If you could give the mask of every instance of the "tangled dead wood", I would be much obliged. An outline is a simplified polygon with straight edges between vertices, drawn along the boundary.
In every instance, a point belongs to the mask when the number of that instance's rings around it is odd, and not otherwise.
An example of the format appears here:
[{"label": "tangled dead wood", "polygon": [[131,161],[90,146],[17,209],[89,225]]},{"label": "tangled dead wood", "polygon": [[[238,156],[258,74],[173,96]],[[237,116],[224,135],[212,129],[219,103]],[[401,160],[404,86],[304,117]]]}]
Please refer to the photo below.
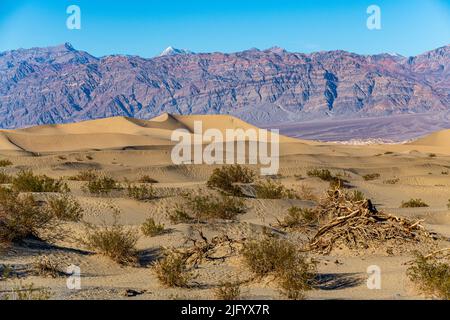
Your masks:
[{"label": "tangled dead wood", "polygon": [[309,249],[326,254],[330,253],[334,248],[343,246],[352,249],[366,249],[372,245],[385,243],[391,241],[402,243],[421,240],[430,237],[430,234],[426,232],[421,224],[424,220],[413,221],[380,212],[373,206],[370,200],[361,200],[355,201],[350,193],[337,189],[328,191],[326,196],[321,202],[317,208],[317,213],[322,225],[310,242]]}]

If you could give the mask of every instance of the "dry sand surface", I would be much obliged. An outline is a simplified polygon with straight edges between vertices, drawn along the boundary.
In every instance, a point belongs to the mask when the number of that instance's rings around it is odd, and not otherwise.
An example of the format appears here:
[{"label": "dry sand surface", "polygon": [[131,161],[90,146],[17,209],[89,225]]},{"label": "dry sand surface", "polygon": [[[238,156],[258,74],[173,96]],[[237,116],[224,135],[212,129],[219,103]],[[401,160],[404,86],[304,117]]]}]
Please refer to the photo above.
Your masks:
[{"label": "dry sand surface", "polygon": [[[201,228],[207,237],[224,234],[234,239],[250,238],[262,233],[265,227],[293,241],[304,238],[301,232],[291,232],[277,228],[277,219],[281,219],[291,206],[314,207],[315,201],[299,199],[277,199],[273,200],[246,198],[247,211],[234,221],[219,220],[201,224],[172,224],[167,217],[167,208],[180,200],[180,195],[187,190],[206,190],[206,182],[216,165],[173,165],[170,156],[173,143],[169,140],[173,129],[182,128],[192,131],[194,120],[202,120],[204,128],[248,128],[249,124],[228,116],[172,116],[166,114],[149,121],[138,120],[120,117],[69,124],[42,126],[25,129],[0,131],[0,159],[9,159],[13,164],[2,169],[5,173],[14,174],[24,169],[31,169],[35,173],[66,179],[71,191],[84,208],[84,220],[92,224],[112,223],[111,206],[120,210],[119,222],[128,228],[140,231],[140,226],[150,215],[165,225],[167,232],[154,237],[140,235],[137,245],[140,260],[138,265],[122,266],[80,244],[76,239],[84,236],[84,223],[64,223],[65,237],[52,243],[30,240],[8,247],[0,256],[0,265],[9,266],[14,276],[0,282],[0,292],[6,292],[15,287],[33,284],[35,288],[49,288],[54,299],[212,299],[214,290],[218,283],[232,279],[247,280],[252,275],[238,254],[222,260],[202,261],[195,271],[196,277],[189,288],[168,288],[159,283],[151,267],[161,254],[163,248],[186,246],[186,239],[197,236],[196,229]],[[376,204],[378,210],[413,219],[424,218],[424,227],[443,236],[436,247],[449,247],[445,240],[450,236],[450,212],[447,206],[450,196],[450,130],[432,134],[409,144],[358,146],[312,142],[281,137],[279,175],[275,180],[298,191],[302,185],[310,187],[319,199],[329,187],[329,183],[307,175],[307,171],[315,168],[328,169],[334,174],[342,174],[354,188],[362,192]],[[398,252],[388,247],[377,250],[336,250],[327,255],[311,253],[317,261],[320,279],[313,290],[307,292],[308,299],[416,299],[423,298],[406,275],[407,263],[412,257],[413,244]],[[145,174],[158,181],[153,185],[159,197],[154,200],[144,202],[128,198],[123,191],[106,196],[94,196],[82,191],[84,181],[72,181],[67,178],[89,168],[109,175],[119,181],[136,181]],[[31,270],[33,263],[38,256],[48,256],[64,269],[71,264],[81,267],[81,290],[69,290],[66,286],[67,276],[53,277],[36,276]],[[275,281],[269,277],[254,279],[242,285],[242,298],[247,299],[284,299]],[[374,264],[381,268],[382,282],[380,290],[369,290],[366,284],[367,268]],[[399,209],[402,201],[420,197],[430,207]],[[126,297],[125,293],[129,288],[141,293],[135,297]],[[377,173],[379,177],[370,181],[363,180],[363,175]]]}]

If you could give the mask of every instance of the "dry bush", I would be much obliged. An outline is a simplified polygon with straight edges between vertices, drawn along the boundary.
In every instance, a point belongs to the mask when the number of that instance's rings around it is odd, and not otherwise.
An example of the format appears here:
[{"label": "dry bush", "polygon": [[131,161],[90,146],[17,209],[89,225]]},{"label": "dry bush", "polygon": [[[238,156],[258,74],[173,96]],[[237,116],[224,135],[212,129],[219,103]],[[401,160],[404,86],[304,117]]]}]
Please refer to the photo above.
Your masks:
[{"label": "dry bush", "polygon": [[78,171],[80,172],[76,175],[68,178],[70,179],[68,180],[75,181],[92,181],[98,178],[98,173],[97,171],[92,169],[89,169],[87,170]]},{"label": "dry bush", "polygon": [[138,185],[140,186],[128,184],[127,188],[127,192],[128,196],[129,197],[138,201],[148,201],[156,199],[157,197],[156,193],[154,189],[150,184],[150,186],[146,185]]},{"label": "dry bush", "polygon": [[438,156],[437,155],[433,153],[431,153],[427,156],[430,158],[434,158]]},{"label": "dry bush", "polygon": [[272,274],[276,277],[282,293],[290,299],[300,299],[304,297],[305,291],[312,289],[312,284],[317,274],[316,267],[316,263],[299,254],[295,245],[286,240],[266,236],[259,240],[250,240],[245,243],[242,252],[245,262],[252,272],[261,277]]},{"label": "dry bush", "polygon": [[363,200],[355,201],[352,194],[339,189],[327,190],[326,196],[321,201],[316,209],[321,225],[315,236],[311,240],[310,245],[310,249],[326,254],[330,253],[333,248],[343,246],[352,249],[367,249],[369,246],[377,244],[385,245],[387,241],[394,241],[398,244],[414,241],[421,241],[430,238],[428,233],[423,228],[420,224],[421,221],[412,221],[380,212],[375,208],[370,200]]},{"label": "dry bush", "polygon": [[13,164],[10,160],[6,159],[2,159],[1,161],[0,159],[0,167],[5,167],[13,165]]},{"label": "dry bush", "polygon": [[57,220],[50,212],[39,206],[32,195],[20,195],[16,192],[5,188],[0,188],[0,242],[18,242],[30,237],[41,238],[44,233],[55,232],[58,226]]},{"label": "dry bush", "polygon": [[274,181],[269,179],[261,180],[256,183],[254,187],[255,189],[257,198],[268,199],[293,199],[298,197],[294,190],[286,188],[283,184]]},{"label": "dry bush", "polygon": [[147,175],[144,175],[139,178],[138,182],[143,183],[149,183],[151,184],[158,183],[158,181],[154,179]]},{"label": "dry bush", "polygon": [[46,204],[48,212],[58,219],[65,221],[79,222],[83,217],[83,210],[80,204],[74,197],[65,194],[61,196],[56,196],[48,197]]},{"label": "dry bush", "polygon": [[425,256],[418,252],[415,252],[415,259],[412,266],[408,268],[407,273],[409,278],[424,294],[437,297],[446,300],[450,300],[450,265],[448,259],[444,261],[436,255],[431,255]]},{"label": "dry bush", "polygon": [[89,180],[85,186],[84,185],[83,190],[84,192],[96,195],[107,195],[111,193],[112,191],[117,190],[122,190],[122,186],[114,179],[108,176],[103,176],[101,177],[97,177],[93,180]]},{"label": "dry bush", "polygon": [[361,201],[367,200],[366,199],[366,197],[363,192],[362,192],[358,190],[355,190],[349,193],[349,200],[356,202]]},{"label": "dry bush", "polygon": [[222,195],[217,196],[213,195],[186,194],[185,196],[187,215],[199,220],[220,219],[231,220],[235,219],[237,215],[245,212],[246,208],[243,200],[240,198]]},{"label": "dry bush", "polygon": [[45,175],[34,175],[31,170],[22,170],[14,177],[12,181],[12,185],[13,189],[19,192],[69,192],[70,190],[65,182],[60,179],[56,180]]},{"label": "dry bush", "polygon": [[10,293],[4,293],[2,296],[0,293],[0,300],[49,300],[53,294],[50,290],[46,289],[39,288],[35,288],[33,283],[27,285],[19,285],[12,289]]},{"label": "dry bush", "polygon": [[176,252],[171,252],[169,251],[160,259],[153,265],[153,269],[158,279],[164,286],[171,287],[188,287],[189,282],[193,277],[192,271],[190,272],[185,259],[182,255]]},{"label": "dry bush", "polygon": [[316,201],[318,200],[317,197],[314,192],[314,188],[311,187],[305,184],[301,184],[298,191],[297,190],[298,197],[299,199],[312,201]]},{"label": "dry bush", "polygon": [[363,179],[366,181],[370,181],[375,180],[380,178],[382,176],[378,173],[370,173],[372,174],[367,174],[363,176]]},{"label": "dry bush", "polygon": [[12,176],[11,176],[5,172],[4,171],[0,171],[0,184],[8,184],[12,182]]},{"label": "dry bush", "polygon": [[149,237],[153,237],[161,234],[164,233],[165,229],[163,224],[157,224],[153,218],[150,217],[146,219],[146,220],[141,226],[141,230],[144,235]]},{"label": "dry bush", "polygon": [[240,183],[247,184],[253,182],[255,178],[255,174],[252,170],[242,166],[238,165],[230,165],[215,169],[210,177],[207,182],[207,186],[211,188],[215,188],[220,190],[228,194],[235,196],[244,196],[240,188],[234,184]]},{"label": "dry bush", "polygon": [[388,179],[383,181],[384,184],[388,184],[393,185],[397,184],[400,180],[399,178],[394,178],[392,179]]},{"label": "dry bush", "polygon": [[65,273],[61,271],[61,268],[59,264],[53,260],[48,256],[38,256],[33,263],[32,269],[36,275],[46,277],[51,277],[55,278],[65,274]]},{"label": "dry bush", "polygon": [[227,281],[225,282],[221,282],[218,287],[214,289],[214,295],[215,299],[220,300],[228,301],[239,300],[241,295],[241,290],[240,286],[241,286],[240,282],[231,282]]},{"label": "dry bush", "polygon": [[315,226],[318,222],[317,212],[313,209],[307,208],[303,208],[293,206],[293,207],[289,208],[287,214],[282,221],[277,220],[280,227],[293,229],[296,228],[301,228],[309,226]]},{"label": "dry bush", "polygon": [[136,230],[128,229],[118,223],[118,214],[117,211],[114,215],[114,220],[111,226],[105,223],[101,226],[88,225],[85,238],[80,240],[85,245],[90,249],[111,259],[120,264],[132,264],[137,263],[138,259],[137,255],[136,244],[139,238]]},{"label": "dry bush", "polygon": [[401,208],[410,208],[425,207],[429,207],[429,205],[425,203],[422,199],[411,199],[407,201],[403,201],[400,207]]}]

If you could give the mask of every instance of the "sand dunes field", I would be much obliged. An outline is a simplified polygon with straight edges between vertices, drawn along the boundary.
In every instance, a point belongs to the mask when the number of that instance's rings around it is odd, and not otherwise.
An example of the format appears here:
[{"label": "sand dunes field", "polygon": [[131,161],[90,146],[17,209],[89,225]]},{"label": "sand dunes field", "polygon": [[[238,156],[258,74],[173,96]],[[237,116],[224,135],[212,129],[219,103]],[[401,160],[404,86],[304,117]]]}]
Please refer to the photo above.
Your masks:
[{"label": "sand dunes field", "polygon": [[[63,224],[66,236],[48,243],[32,238],[7,246],[0,256],[0,265],[7,266],[13,276],[0,281],[0,294],[33,283],[34,288],[46,288],[52,291],[52,299],[214,299],[214,290],[219,283],[235,278],[245,282],[240,286],[243,299],[285,299],[272,276],[254,280],[238,252],[225,259],[201,261],[195,271],[196,277],[188,288],[167,288],[160,283],[152,269],[152,264],[160,257],[163,247],[182,247],[190,244],[187,239],[199,237],[196,230],[201,229],[207,238],[225,234],[235,240],[247,239],[260,235],[268,230],[301,246],[310,237],[302,231],[285,230],[277,226],[277,220],[281,220],[292,206],[313,208],[329,187],[329,183],[306,173],[313,169],[328,169],[332,173],[346,178],[352,190],[359,190],[376,205],[378,210],[409,219],[424,219],[423,227],[440,235],[432,244],[406,245],[402,248],[388,246],[356,251],[343,248],[327,254],[310,253],[317,261],[319,279],[314,288],[306,293],[308,299],[420,299],[425,297],[407,277],[406,271],[414,249],[420,249],[425,252],[447,247],[450,234],[450,211],[447,206],[450,198],[450,130],[444,130],[405,144],[367,145],[359,146],[298,140],[280,136],[280,169],[275,181],[298,191],[307,186],[313,196],[308,199],[276,199],[244,198],[246,211],[234,220],[218,220],[205,223],[172,223],[167,216],[168,208],[179,201],[184,192],[190,190],[206,194],[212,192],[205,184],[217,165],[173,165],[170,154],[173,144],[171,137],[173,129],[186,129],[192,133],[194,121],[202,121],[204,129],[251,128],[249,124],[229,116],[174,116],[165,114],[148,121],[119,117],[68,124],[42,126],[24,129],[0,131],[0,159],[8,159],[13,163],[1,169],[12,176],[25,169],[57,179],[62,178],[84,210],[84,220],[95,225],[112,224],[111,206],[119,210],[119,223],[140,233],[137,245],[139,263],[134,265],[120,265],[82,245],[77,239],[84,237],[85,228],[83,223],[68,222]],[[76,181],[69,179],[85,169],[108,175],[122,183],[131,182],[141,186],[140,178],[146,175],[158,181],[152,185],[158,197],[150,201],[140,201],[127,197],[124,191],[115,191],[108,195],[97,196],[82,191],[86,181]],[[80,266],[81,274],[81,290],[69,290],[66,286],[67,276],[47,277],[33,273],[33,264],[39,256],[47,256],[64,270],[69,265]],[[143,236],[139,227],[150,215],[165,226],[167,231],[154,237]],[[372,265],[380,266],[382,279],[381,289],[369,290],[366,283],[368,277],[367,268]],[[402,201],[419,198],[430,206],[418,208],[400,208]],[[45,194],[34,192],[35,199],[45,199]],[[374,179],[363,179],[367,174],[377,174]],[[136,297],[127,297],[127,290],[135,293]],[[259,166],[249,166],[259,174]]]}]

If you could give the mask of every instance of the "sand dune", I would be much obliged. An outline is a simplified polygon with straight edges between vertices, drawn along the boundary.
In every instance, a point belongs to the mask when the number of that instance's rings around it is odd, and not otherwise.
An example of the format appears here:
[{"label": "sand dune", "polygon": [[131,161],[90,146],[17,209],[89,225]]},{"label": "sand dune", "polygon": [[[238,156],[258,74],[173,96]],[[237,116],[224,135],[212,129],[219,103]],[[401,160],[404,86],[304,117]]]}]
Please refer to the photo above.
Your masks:
[{"label": "sand dune", "polygon": [[[119,149],[133,147],[146,147],[162,145],[172,145],[171,137],[173,130],[184,129],[192,133],[194,132],[194,121],[201,121],[203,131],[210,129],[216,129],[223,133],[228,129],[257,129],[257,128],[235,117],[224,115],[214,115],[176,116],[164,114],[150,120],[142,120],[124,117],[117,117],[86,121],[77,123],[38,126],[24,129],[0,131],[0,150],[22,150],[32,152],[65,152],[70,151]],[[280,142],[302,142],[296,139],[280,136]]]},{"label": "sand dune", "polygon": [[443,130],[431,134],[417,140],[411,143],[411,145],[417,145],[432,146],[437,147],[450,148],[450,130]]}]

